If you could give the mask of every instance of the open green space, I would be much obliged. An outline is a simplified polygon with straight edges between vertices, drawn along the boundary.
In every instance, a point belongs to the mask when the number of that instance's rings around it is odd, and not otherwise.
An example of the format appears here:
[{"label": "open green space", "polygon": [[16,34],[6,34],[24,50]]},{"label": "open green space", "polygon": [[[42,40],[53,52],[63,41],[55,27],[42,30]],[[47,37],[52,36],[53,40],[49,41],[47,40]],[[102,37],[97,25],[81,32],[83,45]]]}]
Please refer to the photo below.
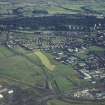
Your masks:
[{"label": "open green space", "polygon": [[88,48],[90,49],[89,50],[90,52],[101,53],[105,51],[105,49],[101,47],[96,46],[92,46]]},{"label": "open green space", "polygon": [[[56,80],[57,83],[59,87],[62,91],[66,91],[71,89],[79,83],[80,81],[77,75],[75,69],[74,71],[71,65],[67,65],[61,64],[57,62],[54,60],[52,55],[47,53],[38,51],[37,53],[38,55],[35,54],[35,52],[29,52],[21,48],[14,49],[14,52],[11,50],[5,47],[1,47],[3,48],[0,48],[0,76],[1,80],[7,81],[10,82],[15,81],[17,83],[23,84],[25,85],[36,86],[34,85],[39,86],[37,85],[43,86],[44,82],[44,76],[42,68],[41,69],[40,65],[44,65],[46,70],[47,74],[49,74],[49,81]],[[53,67],[53,71],[52,72],[48,72],[52,69]]]},{"label": "open green space", "polygon": [[53,55],[52,55],[48,53],[44,53],[55,66],[56,66],[54,70],[52,71],[54,72],[51,72],[53,76],[53,79],[57,81],[55,82],[57,82],[60,89],[60,90],[65,91],[67,91],[75,87],[76,86],[78,86],[81,82],[81,80],[80,80],[76,71],[76,70],[73,69],[72,65],[65,65],[54,60]]},{"label": "open green space", "polygon": [[[38,65],[32,64],[29,60],[28,62],[27,58],[17,55],[8,49],[6,48],[0,48],[0,77],[6,79],[6,77],[8,81],[8,79],[22,83],[20,82],[24,82],[23,83],[28,85],[32,85],[32,86],[39,83],[41,84],[43,81],[43,75],[41,70],[40,67],[36,66]],[[5,53],[2,52],[4,51]]]},{"label": "open green space", "polygon": [[53,71],[55,67],[56,66],[52,64],[46,55],[45,56],[42,52],[39,51],[35,52],[35,56],[36,54],[41,61],[44,66],[49,70]]},{"label": "open green space", "polygon": [[23,9],[24,10],[20,11],[24,16],[32,16],[33,14],[33,12],[31,11],[37,10],[46,11],[50,14],[73,14],[84,13],[88,12],[92,13],[97,14],[103,13],[105,16],[105,1],[101,0],[102,1],[98,0],[88,0],[90,1],[84,0],[77,0],[79,1],[75,0],[77,1],[73,0],[44,0],[42,3],[41,0],[29,0],[31,1],[25,0],[16,0],[14,3],[14,0],[13,0],[14,4],[14,5],[9,2],[0,2],[0,13],[3,14],[12,14],[13,11],[11,10],[15,8],[15,9],[19,7],[22,7]]},{"label": "open green space", "polygon": [[77,102],[73,101],[67,102],[59,100],[58,100],[54,99],[56,100],[51,100],[46,104],[49,105],[104,105],[104,102],[89,102],[91,101],[84,102],[80,101],[82,102]]}]

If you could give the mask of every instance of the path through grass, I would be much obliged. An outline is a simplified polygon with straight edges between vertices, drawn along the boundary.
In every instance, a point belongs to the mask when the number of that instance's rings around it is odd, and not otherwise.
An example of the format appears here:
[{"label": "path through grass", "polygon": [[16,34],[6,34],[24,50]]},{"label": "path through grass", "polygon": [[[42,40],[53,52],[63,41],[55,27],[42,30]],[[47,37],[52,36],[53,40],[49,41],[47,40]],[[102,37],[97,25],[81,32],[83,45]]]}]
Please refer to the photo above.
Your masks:
[{"label": "path through grass", "polygon": [[48,70],[53,71],[55,67],[55,65],[51,63],[51,62],[46,55],[43,55],[45,54],[40,51],[39,51],[35,52],[35,53],[41,61],[42,63]]}]

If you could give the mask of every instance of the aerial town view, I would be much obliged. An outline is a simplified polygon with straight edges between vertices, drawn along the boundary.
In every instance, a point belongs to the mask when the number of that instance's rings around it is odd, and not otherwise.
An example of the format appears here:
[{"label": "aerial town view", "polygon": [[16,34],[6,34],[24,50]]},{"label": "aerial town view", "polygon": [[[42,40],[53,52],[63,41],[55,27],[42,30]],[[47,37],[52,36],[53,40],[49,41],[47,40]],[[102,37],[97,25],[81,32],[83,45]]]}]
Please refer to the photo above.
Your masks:
[{"label": "aerial town view", "polygon": [[105,0],[0,0],[0,105],[105,105]]}]

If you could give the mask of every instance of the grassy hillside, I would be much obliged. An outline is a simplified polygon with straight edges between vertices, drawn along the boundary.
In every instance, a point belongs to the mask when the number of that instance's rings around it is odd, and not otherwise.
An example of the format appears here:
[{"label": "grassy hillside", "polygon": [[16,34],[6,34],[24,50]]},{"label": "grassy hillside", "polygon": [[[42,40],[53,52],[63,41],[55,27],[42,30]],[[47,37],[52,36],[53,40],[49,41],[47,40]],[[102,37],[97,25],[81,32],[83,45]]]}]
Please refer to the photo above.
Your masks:
[{"label": "grassy hillside", "polygon": [[[65,13],[68,14],[73,13],[71,14],[82,13],[93,13],[98,14],[103,13],[104,15],[105,11],[105,1],[103,0],[87,0],[89,1],[85,0],[30,0],[30,1],[28,0],[3,0],[6,1],[8,2],[0,2],[0,8],[1,8],[0,12],[3,13],[3,12],[6,13],[6,10],[11,9],[9,8],[23,7],[25,11],[26,11],[31,14],[30,12],[33,10],[43,10],[48,11],[49,14],[61,14]],[[2,1],[4,1],[2,0],[0,0]]]},{"label": "grassy hillside", "polygon": [[[79,83],[79,80],[76,74],[71,65],[67,65],[67,66],[54,61],[52,55],[43,52],[39,52],[39,51],[35,53],[36,52],[29,52],[21,48],[18,48],[14,50],[13,51],[5,47],[1,47],[0,50],[0,78],[3,80],[7,80],[5,81],[12,83],[10,82],[15,82],[21,84],[23,84],[27,86],[36,86],[40,85],[43,86],[45,82],[44,77],[45,79],[45,73],[44,75],[43,70],[40,65],[44,65],[50,81],[55,80],[56,80],[57,83],[59,87],[62,91],[66,91],[74,87],[75,85],[75,84]],[[50,70],[54,69],[53,70],[53,71]],[[53,75],[53,79],[52,77]]]},{"label": "grassy hillside", "polygon": [[[38,66],[33,64],[26,58],[20,55],[18,55],[8,49],[4,47],[3,47],[1,48],[0,49],[0,78],[9,80],[13,82],[16,81],[14,82],[19,82],[21,84],[23,83],[27,85],[32,85],[32,86],[39,83],[39,81],[41,85],[41,80],[43,83],[43,75],[41,70],[39,66],[38,68]],[[30,54],[29,57],[27,53],[26,55],[31,59],[31,58]],[[24,50],[17,50],[22,52]],[[33,57],[36,59],[36,56]]]}]

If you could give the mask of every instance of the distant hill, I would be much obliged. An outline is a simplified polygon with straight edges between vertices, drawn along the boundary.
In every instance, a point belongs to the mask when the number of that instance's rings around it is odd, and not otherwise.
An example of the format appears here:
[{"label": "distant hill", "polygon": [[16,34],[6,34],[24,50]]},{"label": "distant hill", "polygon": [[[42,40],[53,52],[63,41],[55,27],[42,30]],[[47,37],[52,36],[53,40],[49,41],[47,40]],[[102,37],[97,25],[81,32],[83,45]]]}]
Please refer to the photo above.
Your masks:
[{"label": "distant hill", "polygon": [[91,2],[89,3],[94,2],[105,2],[105,0],[0,0],[0,2],[12,2],[16,3],[25,2],[29,2],[27,3],[32,2],[34,3],[35,2],[51,2],[49,1],[56,2]]},{"label": "distant hill", "polygon": [[7,3],[14,4],[11,6],[17,5],[21,7],[27,8],[28,6],[29,8],[32,7],[31,9],[35,9],[48,11],[48,13],[55,14],[61,13],[59,14],[66,13],[74,13],[72,14],[77,13],[90,13],[101,14],[99,13],[105,14],[105,0],[0,0],[2,6],[2,3]]},{"label": "distant hill", "polygon": [[17,3],[46,3],[51,2],[63,4],[64,3],[101,3],[105,2],[105,0],[0,0],[0,2],[4,2]]}]

